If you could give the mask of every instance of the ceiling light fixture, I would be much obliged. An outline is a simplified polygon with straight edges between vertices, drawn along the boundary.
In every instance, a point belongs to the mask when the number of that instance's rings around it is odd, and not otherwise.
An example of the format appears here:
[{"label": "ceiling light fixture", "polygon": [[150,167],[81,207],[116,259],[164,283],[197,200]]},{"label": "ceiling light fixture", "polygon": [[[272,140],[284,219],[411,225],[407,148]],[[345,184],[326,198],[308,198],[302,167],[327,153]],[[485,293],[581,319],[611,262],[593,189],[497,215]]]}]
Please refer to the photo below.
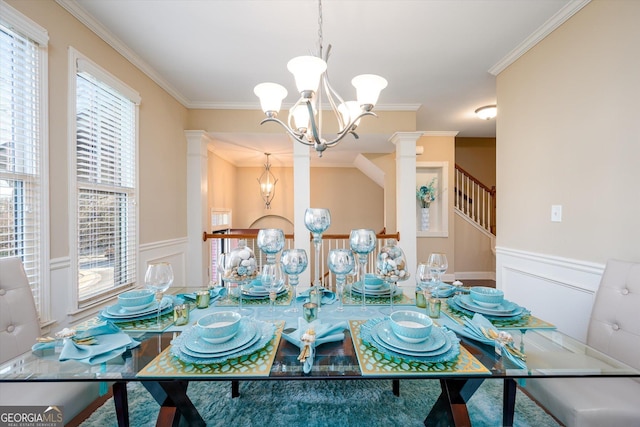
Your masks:
[{"label": "ceiling light fixture", "polygon": [[260,192],[265,204],[265,209],[271,209],[270,204],[274,197],[275,193],[275,186],[278,180],[273,174],[270,170],[271,164],[269,163],[269,159],[270,153],[264,153],[266,156],[266,162],[264,165],[265,169],[259,178],[257,178],[260,185]]},{"label": "ceiling light fixture", "polygon": [[475,114],[481,119],[485,120],[489,120],[495,118],[497,114],[497,106],[495,105],[488,105],[479,108],[475,110]]},{"label": "ceiling light fixture", "polygon": [[[261,83],[254,88],[254,92],[260,99],[262,109],[267,117],[260,124],[271,121],[281,125],[297,141],[308,146],[313,146],[320,158],[326,149],[334,146],[349,133],[358,138],[355,130],[363,116],[376,116],[372,111],[382,90],[387,86],[387,81],[382,77],[371,74],[358,75],[352,79],[352,85],[356,88],[357,100],[345,102],[330,85],[327,73],[327,63],[331,49],[329,44],[323,60],[322,1],[318,1],[319,18],[319,56],[300,56],[288,61],[287,68],[293,74],[300,97],[290,110],[287,124],[277,118],[283,100],[287,95],[287,90],[281,85],[274,83]],[[335,138],[329,141],[324,139],[322,133],[322,101],[323,91],[339,124],[339,130]]]}]

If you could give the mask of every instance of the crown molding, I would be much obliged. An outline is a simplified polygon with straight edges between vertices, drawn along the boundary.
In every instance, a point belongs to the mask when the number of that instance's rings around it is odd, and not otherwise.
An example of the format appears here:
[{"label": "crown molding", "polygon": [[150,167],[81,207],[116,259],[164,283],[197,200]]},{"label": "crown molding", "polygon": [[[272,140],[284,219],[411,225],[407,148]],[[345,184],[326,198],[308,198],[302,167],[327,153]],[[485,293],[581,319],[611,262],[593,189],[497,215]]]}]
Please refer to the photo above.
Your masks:
[{"label": "crown molding", "polygon": [[541,41],[548,35],[588,4],[592,0],[573,0],[568,3],[528,37],[502,59],[487,71],[495,77]]},{"label": "crown molding", "polygon": [[[186,108],[194,109],[232,110],[262,110],[259,101],[246,103],[240,102],[217,102],[195,101],[185,104]],[[418,111],[422,104],[377,104],[375,107],[375,111],[392,111],[413,112]],[[282,103],[282,110],[287,110],[293,107],[294,103]],[[331,110],[330,104],[323,104],[323,110]]]},{"label": "crown molding", "polygon": [[188,108],[189,101],[179,92],[164,79],[150,66],[115,36],[105,27],[88,14],[75,0],[56,0],[56,2],[104,41],[140,70],[184,106]]}]

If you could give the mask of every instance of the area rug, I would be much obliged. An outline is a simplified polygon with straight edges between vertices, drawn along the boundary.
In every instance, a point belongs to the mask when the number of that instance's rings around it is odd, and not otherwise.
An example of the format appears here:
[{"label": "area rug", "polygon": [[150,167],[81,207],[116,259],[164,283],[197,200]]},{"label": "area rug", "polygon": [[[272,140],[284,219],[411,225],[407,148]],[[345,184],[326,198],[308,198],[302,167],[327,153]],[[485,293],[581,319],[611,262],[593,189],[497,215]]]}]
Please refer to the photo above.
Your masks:
[{"label": "area rug", "polygon": [[[400,398],[393,395],[391,381],[384,380],[284,381],[245,381],[240,383],[240,397],[232,399],[230,382],[191,382],[187,393],[208,426],[332,426],[423,426],[424,419],[440,393],[439,380],[400,380]],[[486,380],[468,402],[470,417],[474,426],[496,427],[502,425],[502,380]],[[154,426],[159,407],[140,383],[128,383],[130,420],[132,426]],[[514,426],[534,427],[559,426],[555,421],[518,389],[517,393]],[[81,426],[87,427],[117,426],[113,401],[109,399],[104,405],[96,410]]]}]

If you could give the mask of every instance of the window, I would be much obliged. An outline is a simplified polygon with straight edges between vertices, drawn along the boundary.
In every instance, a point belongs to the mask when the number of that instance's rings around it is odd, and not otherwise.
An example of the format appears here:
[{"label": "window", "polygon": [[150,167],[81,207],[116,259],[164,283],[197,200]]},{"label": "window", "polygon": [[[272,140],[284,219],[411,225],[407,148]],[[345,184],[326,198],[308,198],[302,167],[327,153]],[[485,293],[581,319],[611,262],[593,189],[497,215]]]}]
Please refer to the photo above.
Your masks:
[{"label": "window", "polygon": [[48,39],[46,31],[2,2],[0,6],[0,258],[17,256],[21,258],[30,283],[38,311],[43,319],[48,317],[48,304],[44,300],[48,260],[48,230],[46,218],[47,190],[44,179],[47,171],[46,126],[46,70],[46,54]]},{"label": "window", "polygon": [[77,267],[78,293],[78,306],[82,307],[109,293],[135,283],[136,279],[137,245],[137,211],[136,207],[137,187],[137,119],[139,99],[137,94],[74,50],[70,53],[76,68],[75,81],[75,186],[75,263]]}]

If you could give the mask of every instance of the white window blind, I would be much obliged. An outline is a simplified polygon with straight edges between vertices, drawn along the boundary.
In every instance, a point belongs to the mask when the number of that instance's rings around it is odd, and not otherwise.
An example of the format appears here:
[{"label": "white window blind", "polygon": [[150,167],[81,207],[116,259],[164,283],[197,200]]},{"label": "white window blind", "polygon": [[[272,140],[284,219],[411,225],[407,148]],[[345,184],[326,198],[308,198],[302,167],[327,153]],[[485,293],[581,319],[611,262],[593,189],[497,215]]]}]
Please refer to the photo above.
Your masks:
[{"label": "white window blind", "polygon": [[80,307],[103,294],[134,283],[136,279],[136,238],[137,234],[136,193],[136,141],[137,107],[135,102],[112,85],[105,82],[106,78],[94,66],[89,69],[79,64],[87,64],[86,60],[76,62],[78,66],[76,77],[76,169],[77,183],[76,218],[78,282],[78,302]]},{"label": "white window blind", "polygon": [[[46,191],[43,186],[43,168],[46,152],[43,139],[42,120],[43,105],[42,94],[42,79],[46,79],[46,32],[40,28],[35,28],[14,10],[2,3],[0,18],[0,258],[17,256],[21,258],[30,283],[38,311],[43,312],[44,263],[43,232],[48,232],[43,222]],[[41,44],[33,40],[40,39]]]}]

